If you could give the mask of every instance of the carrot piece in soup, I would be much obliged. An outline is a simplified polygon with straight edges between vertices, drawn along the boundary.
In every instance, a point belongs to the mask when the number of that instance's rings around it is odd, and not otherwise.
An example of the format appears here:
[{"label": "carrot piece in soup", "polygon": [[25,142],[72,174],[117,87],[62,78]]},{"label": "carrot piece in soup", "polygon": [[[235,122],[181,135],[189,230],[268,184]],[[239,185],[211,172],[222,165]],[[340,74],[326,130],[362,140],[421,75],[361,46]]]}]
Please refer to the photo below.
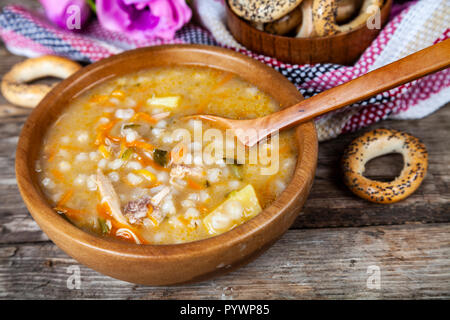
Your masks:
[{"label": "carrot piece in soup", "polygon": [[57,207],[62,207],[70,200],[73,195],[73,190],[69,190],[64,194],[58,202],[57,205]]},{"label": "carrot piece in soup", "polygon": [[213,90],[216,90],[227,83],[228,82],[234,77],[234,74],[230,73],[228,73],[218,82],[217,82],[213,88]]},{"label": "carrot piece in soup", "polygon": [[187,182],[188,186],[193,189],[197,190],[201,190],[204,189],[204,186],[200,184],[189,178],[188,177]]},{"label": "carrot piece in soup", "polygon": [[202,214],[205,214],[209,212],[209,210],[205,205],[201,204],[200,203],[197,207]]},{"label": "carrot piece in soup", "polygon": [[54,148],[49,151],[48,159],[46,159],[50,162],[52,162],[54,159],[57,153],[57,152],[56,148]]},{"label": "carrot piece in soup", "polygon": [[94,103],[102,103],[104,102],[109,98],[105,95],[101,95],[95,94],[97,95],[93,95],[89,100],[89,102]]},{"label": "carrot piece in soup", "polygon": [[53,208],[56,212],[64,214],[65,216],[71,220],[78,221],[80,221],[84,212],[82,211],[73,209],[68,207],[62,206],[61,207],[57,206]]},{"label": "carrot piece in soup", "polygon": [[142,112],[138,112],[131,118],[130,122],[137,120],[142,120],[149,123],[150,124],[154,125],[155,124],[159,121],[158,120],[147,114]]},{"label": "carrot piece in soup", "polygon": [[61,182],[64,182],[65,180],[64,174],[62,174],[59,170],[55,169],[52,169],[51,171],[52,175],[56,178],[55,179]]},{"label": "carrot piece in soup", "polygon": [[95,144],[98,145],[99,145],[103,142],[105,138],[118,121],[119,120],[114,120],[102,125],[100,125],[97,130],[97,135],[95,140]]}]

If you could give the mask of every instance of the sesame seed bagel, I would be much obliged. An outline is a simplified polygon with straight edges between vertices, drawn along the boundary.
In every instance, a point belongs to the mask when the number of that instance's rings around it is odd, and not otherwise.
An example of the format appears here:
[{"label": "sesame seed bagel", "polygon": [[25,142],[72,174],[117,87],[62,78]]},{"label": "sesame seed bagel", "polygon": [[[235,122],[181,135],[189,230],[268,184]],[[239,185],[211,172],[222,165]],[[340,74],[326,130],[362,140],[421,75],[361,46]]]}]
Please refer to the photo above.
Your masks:
[{"label": "sesame seed bagel", "polygon": [[358,28],[364,25],[368,19],[376,13],[381,7],[383,3],[383,0],[364,0],[358,16],[354,19],[346,24],[340,26],[336,21],[336,14],[338,5],[337,0],[313,0],[313,21],[315,30],[318,36],[328,36],[343,32],[347,32]]},{"label": "sesame seed bagel", "polygon": [[[351,191],[360,197],[372,202],[387,204],[397,202],[404,199],[410,195],[418,188],[425,177],[428,165],[428,154],[424,144],[417,138],[407,133],[389,129],[378,129],[368,132],[354,140],[347,148],[344,153],[342,160],[342,167],[344,178],[344,182]],[[363,176],[365,165],[368,161],[379,156],[392,153],[401,153],[404,159],[404,167],[398,177],[394,180],[390,182],[382,182],[369,179]]]},{"label": "sesame seed bagel", "polygon": [[3,77],[1,85],[1,90],[4,97],[10,102],[16,105],[31,108],[37,106],[42,99],[56,84],[28,84],[26,83],[44,77],[54,77],[64,79],[68,77],[82,67],[79,64],[66,58],[48,55],[36,58],[29,59],[17,64]]},{"label": "sesame seed bagel", "polygon": [[260,22],[265,23],[272,22],[282,17],[290,12],[296,8],[303,0],[229,0],[229,5],[233,12],[240,17],[246,20],[254,22]]}]

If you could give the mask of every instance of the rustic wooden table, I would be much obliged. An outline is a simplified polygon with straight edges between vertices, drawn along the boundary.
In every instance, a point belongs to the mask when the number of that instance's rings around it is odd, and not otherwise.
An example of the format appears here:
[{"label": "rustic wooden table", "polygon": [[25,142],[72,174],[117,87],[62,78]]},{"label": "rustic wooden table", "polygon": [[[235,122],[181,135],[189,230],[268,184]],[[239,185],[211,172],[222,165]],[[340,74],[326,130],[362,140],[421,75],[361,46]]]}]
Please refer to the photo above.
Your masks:
[{"label": "rustic wooden table", "polygon": [[[314,185],[306,205],[290,230],[263,255],[248,265],[227,275],[197,284],[168,287],[152,287],[135,285],[107,277],[79,264],[54,245],[39,228],[29,214],[18,192],[14,170],[15,150],[21,128],[30,111],[12,106],[0,95],[0,298],[7,299],[99,298],[116,299],[318,299],[385,298],[450,298],[450,150],[447,142],[450,132],[450,104],[425,119],[406,121],[384,121],[367,129],[385,127],[408,131],[424,141],[430,154],[429,172],[420,189],[407,200],[391,205],[379,205],[370,203],[356,197],[343,185],[338,168],[339,159],[346,145],[360,133],[346,134],[334,140],[320,144],[319,160]],[[367,176],[383,179],[394,177],[402,167],[401,156],[390,155],[371,162],[367,166]],[[0,76],[24,58],[12,55],[0,44]],[[72,272],[71,265],[80,267],[81,289],[68,289],[67,282]],[[380,287],[366,284],[369,277],[377,274],[380,270]],[[0,7],[13,2],[0,0]],[[36,1],[23,1],[37,7]]]}]

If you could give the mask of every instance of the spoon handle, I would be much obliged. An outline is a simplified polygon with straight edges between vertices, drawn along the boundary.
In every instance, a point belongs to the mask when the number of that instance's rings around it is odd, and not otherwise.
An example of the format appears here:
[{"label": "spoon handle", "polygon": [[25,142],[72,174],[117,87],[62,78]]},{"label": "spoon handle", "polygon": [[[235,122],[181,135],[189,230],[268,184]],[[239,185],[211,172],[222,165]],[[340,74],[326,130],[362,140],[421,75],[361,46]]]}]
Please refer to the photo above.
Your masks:
[{"label": "spoon handle", "polygon": [[283,128],[293,126],[312,119],[320,115],[368,98],[377,94],[411,81],[446,68],[450,66],[450,38],[439,43],[417,52],[404,58],[370,72],[362,76],[309,98],[291,107],[282,110],[269,116],[261,118],[263,128],[266,128],[272,133]]}]

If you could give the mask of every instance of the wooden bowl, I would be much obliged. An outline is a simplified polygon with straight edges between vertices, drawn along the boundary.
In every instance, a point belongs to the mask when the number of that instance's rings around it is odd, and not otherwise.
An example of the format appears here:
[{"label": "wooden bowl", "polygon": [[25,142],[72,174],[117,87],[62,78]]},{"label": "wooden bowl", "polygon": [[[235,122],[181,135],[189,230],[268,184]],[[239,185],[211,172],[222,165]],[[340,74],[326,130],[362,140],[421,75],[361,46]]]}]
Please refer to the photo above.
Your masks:
[{"label": "wooden bowl", "polygon": [[[354,63],[377,36],[381,30],[379,29],[368,29],[365,25],[352,31],[331,36],[324,37],[304,38],[300,38],[280,36],[261,31],[253,27],[247,22],[236,15],[230,8],[227,1],[227,11],[226,18],[228,27],[234,38],[249,50],[268,56],[276,58],[282,62],[297,64],[334,63],[344,65],[350,65]],[[384,26],[388,20],[393,0],[386,0],[381,10],[381,25]]]},{"label": "wooden bowl", "polygon": [[226,233],[208,239],[187,243],[171,245],[139,245],[101,238],[83,231],[70,223],[53,211],[38,183],[34,168],[42,142],[43,137],[51,124],[57,119],[72,99],[93,86],[109,78],[157,66],[189,65],[206,66],[234,73],[249,82],[254,84],[280,102],[283,107],[292,105],[302,99],[301,95],[291,83],[274,70],[257,61],[233,51],[209,46],[189,45],[172,45],[138,49],[111,57],[83,68],[78,72],[55,87],[31,113],[21,133],[16,154],[16,173],[19,189],[26,205],[34,219],[53,242],[68,254],[83,264],[112,277],[134,283],[150,285],[164,285],[195,281],[226,272],[253,259],[270,245],[288,229],[300,211],[309,193],[313,180],[317,160],[318,144],[315,128],[312,122],[303,124],[296,129],[296,137],[300,152],[294,177],[280,197],[256,217]]}]

